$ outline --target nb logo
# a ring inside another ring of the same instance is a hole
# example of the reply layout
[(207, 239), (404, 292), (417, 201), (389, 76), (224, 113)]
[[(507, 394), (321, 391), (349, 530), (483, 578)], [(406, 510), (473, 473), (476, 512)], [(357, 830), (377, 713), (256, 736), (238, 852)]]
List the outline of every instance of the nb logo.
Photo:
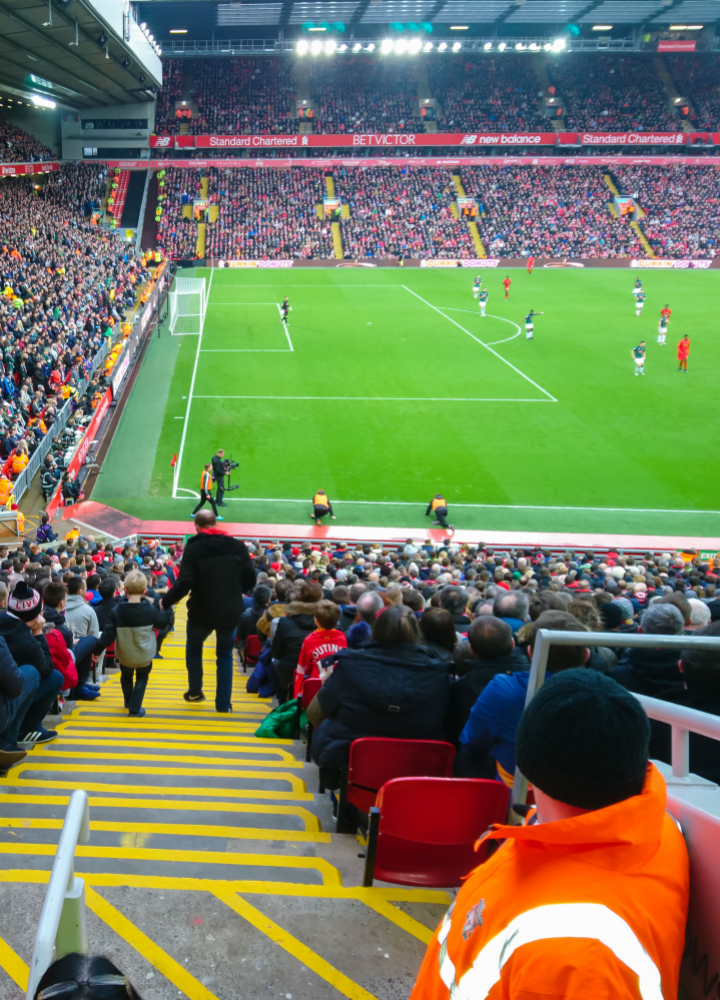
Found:
[(471, 145), (476, 143), (477, 136), (475, 133), (470, 135), (465, 135), (461, 140), (460, 145)]
[(157, 137), (154, 144), (158, 147), (165, 147), (169, 146), (171, 141), (171, 137)]

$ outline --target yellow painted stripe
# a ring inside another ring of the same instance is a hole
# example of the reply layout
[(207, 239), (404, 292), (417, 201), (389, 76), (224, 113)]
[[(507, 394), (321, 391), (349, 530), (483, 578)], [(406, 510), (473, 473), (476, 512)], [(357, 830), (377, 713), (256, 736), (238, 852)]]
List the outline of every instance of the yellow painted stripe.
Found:
[(86, 902), (89, 909), (130, 945), (157, 970), (171, 982), (190, 1000), (217, 1000), (214, 994), (203, 985), (182, 966), (177, 962), (91, 887), (86, 886)]
[[(247, 853), (204, 851), (192, 851), (130, 847), (91, 846), (77, 846), (75, 857), (144, 861), (198, 863), (218, 865), (247, 865), (261, 867), (310, 870), (317, 871), (325, 884), (342, 884), (340, 873), (327, 861), (321, 858), (293, 857)], [(0, 855), (43, 856), (55, 856), (57, 846), (53, 844), (0, 843)]]
[(216, 890), (213, 894), (276, 944), (318, 975), (350, 1000), (375, 1000), (373, 995), (341, 972), (315, 952), (285, 930), (240, 896), (228, 891)]
[[(82, 877), (88, 886), (103, 887), (147, 888), (168, 890), (210, 892), (220, 889), (251, 895), (268, 895), (288, 897), (364, 900), (364, 893), (375, 893), (378, 898), (397, 902), (450, 904), (454, 897), (442, 890), (415, 889), (400, 887), (375, 887), (371, 889), (298, 883), (266, 881), (204, 879), (173, 876), (142, 875), (133, 873), (86, 873), (79, 870), (75, 873)], [(28, 869), (0, 869), (0, 882), (19, 884), (48, 884), (50, 870)]]
[(362, 902), (379, 914), (392, 922), (424, 943), (429, 944), (433, 936), (434, 931), (430, 929), (386, 900), (372, 894), (370, 890), (366, 890), (368, 894), (362, 896)]
[[(194, 723), (189, 721), (181, 722), (168, 720), (167, 728), (164, 723), (162, 729), (158, 729), (157, 735), (162, 736), (166, 731), (182, 733), (193, 732), (199, 734), (222, 734), (227, 733), (231, 737), (244, 732), (253, 733), (252, 723), (225, 723), (214, 720), (200, 721)], [(105, 718), (75, 719), (73, 713), (68, 718), (68, 722), (73, 728), (78, 727), (85, 729), (117, 729), (127, 731), (137, 735), (139, 730), (144, 734), (155, 729), (151, 720), (147, 726), (136, 720), (132, 720), (127, 717), (111, 717)], [(66, 724), (60, 723), (61, 733)], [(292, 743), (290, 739), (285, 743)]]
[(159, 767), (132, 765), (106, 765), (99, 767), (92, 763), (78, 764), (62, 764), (40, 760), (37, 764), (27, 761), (14, 768), (13, 775), (20, 775), (27, 772), (76, 773), (154, 775), (165, 777), (182, 777), (241, 778), (251, 780), (276, 781), (286, 781), (294, 790), (305, 791), (305, 783), (295, 775), (282, 773), (270, 774), (264, 771), (203, 768)]
[[(313, 794), (306, 792), (289, 792), (265, 790), (214, 788), (190, 786), (181, 786), (173, 787), (150, 785), (133, 785), (83, 781), (82, 788), (87, 791), (114, 792), (155, 795), (244, 799), (277, 800), (314, 801)], [(78, 787), (78, 782), (50, 779), (43, 780), (11, 778), (9, 773), (3, 780), (4, 787), (65, 789), (74, 790)]]
[[(261, 815), (294, 815), (303, 822), (307, 832), (320, 832), (321, 828), (319, 818), (303, 806), (215, 802), (211, 803), (172, 799), (149, 799), (125, 797), (112, 797), (90, 796), (89, 801), (90, 808), (135, 809), (170, 810), (180, 812), (186, 811), (190, 812), (199, 811), (206, 815), (212, 813), (249, 813)], [(70, 800), (68, 796), (11, 794), (0, 794), (0, 804), (26, 805), (67, 805)]]
[[(94, 747), (125, 747), (139, 749), (165, 749), (183, 751), (198, 751), (205, 750), (216, 753), (218, 746), (209, 743), (197, 742), (174, 743), (162, 740), (143, 740), (120, 737), (104, 739), (100, 738), (70, 737), (63, 732), (62, 739), (51, 745), (36, 746), (33, 752), (33, 757), (61, 754), (67, 757), (68, 753), (60, 748), (68, 745)], [(243, 743), (235, 750), (231, 747), (226, 747), (226, 752), (245, 752), (260, 756), (268, 756), (275, 755), (279, 760), (292, 762), (298, 759), (291, 753), (278, 747), (252, 745), (252, 738), (245, 738)], [(216, 742), (223, 743), (229, 742), (221, 738)], [(254, 761), (260, 766), (265, 761)], [(83, 757), (89, 757), (86, 752)]]
[[(205, 764), (237, 766), (263, 767), (274, 768), (280, 767), (303, 768), (305, 763), (297, 760), (287, 753), (284, 760), (270, 761), (262, 761), (233, 758), (198, 756), (188, 756), (153, 754), (115, 753), (102, 753), (96, 752), (92, 754), (93, 760), (103, 761), (107, 760), (130, 761), (179, 762), (190, 764)], [(44, 760), (48, 756), (87, 760), (89, 755), (84, 752), (67, 751), (55, 747), (32, 755), (34, 760), (41, 756)], [(100, 766), (91, 768), (97, 772), (102, 772), (109, 769)], [(72, 769), (74, 765), (68, 765), (68, 769)]]
[[(283, 840), (318, 843), (331, 843), (331, 835), (327, 833), (256, 827), (245, 827), (223, 826), (212, 824), (173, 824), (90, 820), (90, 830), (99, 832), (138, 833), (152, 835), (188, 836), (233, 839), (266, 840)], [(62, 830), (63, 819), (4, 817), (0, 817), (0, 828), (13, 829)]]
[[(137, 727), (129, 727), (126, 732), (118, 732), (92, 726), (83, 726), (78, 729), (77, 736), (71, 723), (60, 723), (57, 727), (63, 741), (74, 742), (92, 742), (96, 740), (121, 745), (132, 745), (132, 741), (137, 740)], [(158, 729), (156, 737), (154, 730), (143, 727), (143, 738), (160, 739), (164, 741), (188, 741), (187, 746), (196, 746), (200, 743), (205, 744), (220, 743), (225, 744), (258, 745), (258, 739), (252, 735), (213, 735), (211, 731), (201, 733), (194, 737), (190, 734), (182, 732), (175, 734), (167, 732), (163, 729)], [(293, 746), (293, 741), (289, 739), (263, 739), (260, 750), (266, 752), (284, 746)]]
[(0, 938), (0, 966), (24, 993), (27, 990), (29, 971), (28, 965), (23, 961), (4, 939)]

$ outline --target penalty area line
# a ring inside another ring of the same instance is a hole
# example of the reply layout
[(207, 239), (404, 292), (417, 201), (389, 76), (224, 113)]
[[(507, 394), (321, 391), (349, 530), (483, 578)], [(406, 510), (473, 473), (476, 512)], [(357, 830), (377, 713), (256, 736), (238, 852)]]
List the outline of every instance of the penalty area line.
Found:
[(420, 301), (447, 320), (486, 349), (505, 364), (540, 391), (554, 403), (559, 401), (550, 393), (497, 352), (490, 346), (482, 341), (451, 317), (447, 316), (441, 309), (435, 306), (407, 286), (401, 286)]
[(275, 303), (277, 307), (280, 317), (280, 321), (284, 329), (288, 342), (290, 351), (293, 352), (294, 350), (292, 342), (289, 333), (288, 327), (286, 322), (284, 321), (280, 304)]
[(558, 402), (553, 398), (491, 398), (415, 397), (337, 396), (293, 396), (271, 395), (195, 395), (193, 399), (280, 400), (300, 400), (317, 401), (321, 400), (344, 401), (365, 401), (382, 402), (393, 401), (434, 402), (460, 402), (464, 403), (483, 402), (538, 403), (549, 403)]

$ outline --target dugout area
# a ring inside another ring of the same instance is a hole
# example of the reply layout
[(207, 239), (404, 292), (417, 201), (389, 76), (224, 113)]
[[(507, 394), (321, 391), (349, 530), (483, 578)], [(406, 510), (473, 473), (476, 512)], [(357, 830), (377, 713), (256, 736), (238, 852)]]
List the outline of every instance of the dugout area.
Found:
[[(471, 291), (475, 273), (468, 269), (197, 269), (194, 275), (207, 278), (207, 304), (202, 335), (170, 336), (165, 327), (149, 347), (91, 498), (137, 517), (178, 521), (189, 518), (203, 465), (219, 446), (239, 462), (239, 490), (227, 496), (227, 521), (301, 525), (309, 521), (309, 497), (322, 485), (336, 505), (339, 525), (428, 528), (423, 508), (432, 494), (441, 489), (450, 500), (452, 521), (466, 528), (720, 536), (720, 517), (710, 465), (714, 449), (712, 408), (720, 350), (713, 328), (713, 301), (720, 277), (713, 271), (642, 272), (647, 298), (643, 317), (634, 316), (633, 271), (608, 269), (511, 271), (510, 300), (503, 300), (502, 267), (482, 271), (490, 296), (484, 320)], [(692, 340), (689, 376), (678, 376), (674, 345), (687, 330)], [(648, 342), (646, 378), (634, 378), (631, 350), (642, 338)], [(674, 310), (666, 347), (656, 345), (658, 314), (667, 301)], [(524, 318), (531, 308), (539, 312), (532, 342), (525, 339)], [(293, 309), (287, 331), (281, 323), (278, 306), (287, 294)]]

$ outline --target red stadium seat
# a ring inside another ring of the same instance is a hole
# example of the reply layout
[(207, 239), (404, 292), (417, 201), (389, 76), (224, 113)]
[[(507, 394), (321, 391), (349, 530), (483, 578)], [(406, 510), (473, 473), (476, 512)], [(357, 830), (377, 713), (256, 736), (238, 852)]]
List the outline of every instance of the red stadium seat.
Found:
[(502, 782), (484, 779), (467, 779), (415, 777), (393, 779), (382, 786), (377, 798), (377, 805), (371, 809), (363, 886), (372, 886), (374, 879), (405, 885), (428, 887), (459, 887), (464, 876), (488, 858), (488, 848), (484, 843), (476, 853), (474, 846), (479, 837), (493, 824), (505, 821), (511, 792)]
[(255, 635), (251, 635), (246, 640), (244, 649), (242, 653), (243, 673), (246, 673), (248, 667), (254, 668), (258, 661), (262, 648), (263, 643), (259, 636)]
[(347, 775), (341, 786), (337, 825), (337, 832), (354, 832), (356, 826), (352, 821), (352, 813), (347, 806), (354, 806), (359, 812), (367, 815), (375, 802), (379, 790), (384, 784), (392, 779), (403, 777), (451, 777), (455, 752), (452, 744), (439, 741), (374, 738), (357, 739), (351, 744)]

